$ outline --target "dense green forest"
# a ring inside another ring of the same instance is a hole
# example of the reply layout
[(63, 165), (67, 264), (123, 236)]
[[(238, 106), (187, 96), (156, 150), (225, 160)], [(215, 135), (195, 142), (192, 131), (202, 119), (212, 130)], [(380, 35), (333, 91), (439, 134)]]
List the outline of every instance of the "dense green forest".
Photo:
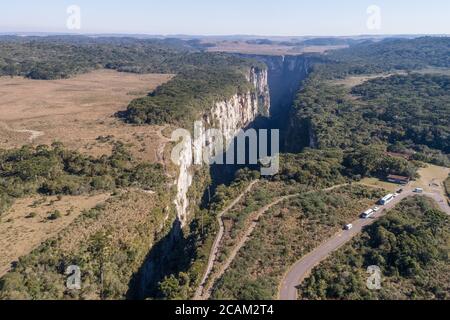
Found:
[[(414, 176), (414, 167), (404, 159), (386, 156), (387, 151), (408, 154), (414, 159), (441, 165), (449, 165), (450, 123), (450, 97), (449, 92), (450, 76), (412, 74), (408, 75), (397, 75), (367, 81), (363, 84), (350, 89), (324, 81), (319, 75), (313, 73), (299, 93), (294, 105), (289, 131), (289, 138), (293, 142), (290, 147), (291, 151), (300, 151), (306, 146), (322, 149), (339, 148), (346, 154), (344, 165), (355, 175), (376, 175), (381, 176), (391, 173)], [(367, 168), (361, 168), (362, 164)]]
[[(335, 253), (323, 263), (312, 271), (312, 275), (304, 281), (299, 290), (300, 298), (305, 299), (444, 299), (449, 299), (448, 282), (450, 275), (448, 256), (448, 243), (450, 239), (450, 220), (445, 214), (435, 209), (430, 199), (420, 197), (405, 200), (386, 216), (365, 229), (359, 237)], [(366, 286), (366, 281), (368, 277), (366, 270), (369, 265), (378, 265), (382, 270), (381, 290), (369, 290)]]
[(107, 68), (130, 72), (146, 73), (151, 72), (158, 73), (177, 73), (180, 68), (184, 68), (184, 62), (180, 60), (180, 56), (195, 51), (188, 44), (180, 40), (175, 41), (167, 40), (143, 40), (131, 38), (93, 38), (80, 36), (66, 37), (62, 36), (46, 37), (22, 37), (4, 36), (0, 38), (0, 75), (19, 75), (34, 79), (52, 79), (67, 78), (73, 75), (100, 68)]
[(230, 68), (210, 68), (208, 69), (196, 69), (195, 71), (183, 72), (171, 81), (162, 85), (146, 97), (136, 99), (131, 102), (126, 110), (122, 115), (128, 122), (139, 124), (163, 124), (167, 123), (176, 124), (188, 128), (199, 118), (200, 112), (209, 110), (213, 106), (216, 101), (226, 100), (234, 94), (238, 92), (247, 92), (251, 90), (249, 82), (246, 79), (244, 73)]
[(329, 79), (345, 77), (349, 75), (371, 74), (397, 70), (415, 70), (430, 67), (437, 67), (450, 68), (450, 37), (423, 37), (414, 39), (386, 39), (375, 43), (368, 41), (354, 45), (347, 49), (332, 51), (327, 54), (328, 62), (320, 71), (321, 75)]
[(118, 188), (134, 186), (150, 190), (159, 191), (167, 181), (161, 164), (136, 163), (122, 143), (116, 143), (111, 155), (95, 158), (65, 149), (60, 143), (54, 143), (51, 147), (42, 145), (35, 148), (26, 145), (20, 149), (0, 150), (0, 213), (8, 208), (18, 198), (37, 193), (48, 195), (73, 195), (86, 194), (93, 191), (112, 191)]

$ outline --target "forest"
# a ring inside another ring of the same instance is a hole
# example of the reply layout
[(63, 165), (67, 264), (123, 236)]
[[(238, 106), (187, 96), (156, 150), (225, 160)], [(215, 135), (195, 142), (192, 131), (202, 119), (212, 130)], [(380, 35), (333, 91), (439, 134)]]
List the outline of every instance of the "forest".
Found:
[(187, 72), (182, 72), (172, 80), (167, 83), (162, 85), (147, 96), (142, 98), (137, 98), (130, 103), (126, 111), (119, 114), (128, 122), (138, 124), (149, 124), (160, 125), (168, 123), (175, 124), (188, 128), (197, 120), (201, 112), (205, 112), (214, 105), (214, 102), (228, 99), (234, 94), (238, 92), (247, 92), (251, 90), (250, 85), (246, 79), (244, 74), (244, 70), (240, 71), (224, 68), (210, 68), (206, 69), (198, 69)]
[[(362, 234), (350, 243), (335, 253), (319, 266), (313, 269), (311, 276), (302, 283), (299, 290), (299, 298), (306, 299), (378, 299), (385, 300), (434, 299), (449, 300), (448, 281), (450, 275), (448, 265), (448, 248), (450, 220), (446, 214), (435, 209), (432, 201), (422, 197), (417, 197), (404, 200), (390, 213), (365, 229)], [(369, 265), (378, 265), (382, 271), (381, 290), (369, 290), (366, 286), (367, 275), (366, 270)]]
[(378, 42), (367, 41), (353, 45), (349, 48), (330, 52), (325, 56), (329, 59), (319, 72), (324, 77), (329, 79), (340, 78), (344, 78), (349, 75), (372, 74), (398, 70), (415, 70), (433, 67), (450, 68), (450, 37), (421, 37), (420, 38), (410, 39), (389, 38)]
[(420, 74), (398, 75), (370, 80), (349, 90), (341, 86), (337, 86), (323, 80), (320, 75), (313, 73), (299, 93), (293, 107), (288, 136), (292, 143), (289, 151), (298, 152), (307, 147), (322, 149), (337, 148), (344, 152), (343, 165), (351, 176), (377, 176), (382, 178), (391, 173), (414, 177), (417, 165), (404, 159), (389, 157), (388, 152), (403, 153), (412, 159), (446, 166), (450, 165), (449, 149), (450, 137), (450, 103), (449, 89), (450, 77), (442, 75), (424, 75)]

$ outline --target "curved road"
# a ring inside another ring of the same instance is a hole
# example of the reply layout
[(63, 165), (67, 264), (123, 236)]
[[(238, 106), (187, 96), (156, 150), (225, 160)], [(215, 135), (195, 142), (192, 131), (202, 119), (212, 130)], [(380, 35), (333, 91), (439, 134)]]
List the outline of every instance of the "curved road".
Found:
[(249, 227), (245, 231), (244, 235), (242, 237), (235, 246), (234, 246), (225, 262), (216, 274), (213, 274), (209, 283), (204, 285), (203, 293), (200, 295), (199, 299), (204, 300), (208, 300), (212, 292), (213, 286), (217, 280), (222, 276), (229, 267), (240, 250), (245, 244), (250, 237), (253, 231), (256, 228), (259, 218), (271, 208), (279, 203), (294, 197), (298, 196), (300, 194), (294, 194), (281, 197), (268, 204), (256, 211), (256, 214), (252, 217), (252, 221)]
[[(408, 197), (415, 195), (413, 191), (412, 187), (405, 187), (403, 193), (388, 204), (384, 206), (380, 206), (383, 210), (368, 219), (359, 219), (353, 222), (353, 229), (339, 232), (308, 254), (303, 257), (293, 265), (283, 278), (279, 290), (279, 300), (297, 300), (297, 287), (309, 274), (313, 268), (328, 257), (332, 253), (349, 241), (356, 235), (366, 226), (371, 224), (377, 219), (384, 215), (402, 200)], [(450, 209), (445, 198), (438, 190), (431, 192), (425, 192), (421, 194), (429, 197), (435, 200), (441, 209), (445, 212), (450, 215)]]

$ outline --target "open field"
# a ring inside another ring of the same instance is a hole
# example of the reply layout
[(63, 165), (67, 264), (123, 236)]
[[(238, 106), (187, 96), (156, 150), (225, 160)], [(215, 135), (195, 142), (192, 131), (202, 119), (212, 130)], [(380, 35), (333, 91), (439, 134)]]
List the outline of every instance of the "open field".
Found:
[[(405, 71), (400, 70), (396, 72), (383, 73), (377, 74), (369, 74), (365, 75), (351, 76), (341, 79), (329, 81), (329, 83), (336, 85), (341, 85), (347, 88), (352, 88), (356, 86), (360, 85), (370, 80), (377, 78), (386, 78), (395, 75), (405, 75), (409, 74)], [(450, 75), (450, 69), (446, 68), (425, 68), (427, 69), (415, 70), (414, 73), (426, 74), (445, 75)]]
[(348, 47), (346, 46), (301, 46), (303, 47), (295, 46), (290, 46), (275, 44), (250, 44), (245, 42), (237, 41), (222, 41), (215, 43), (215, 46), (208, 48), (208, 51), (213, 52), (220, 52), (237, 53), (250, 54), (273, 55), (298, 55), (304, 53), (323, 53), (326, 51), (340, 49)]
[[(92, 208), (105, 201), (109, 198), (109, 194), (99, 194), (90, 196), (64, 196), (60, 198), (53, 196), (49, 197), (37, 196), (30, 197), (18, 200), (8, 212), (2, 216), (0, 223), (0, 277), (9, 270), (13, 261), (17, 261), (18, 258), (28, 253), (42, 242), (54, 236), (70, 224), (80, 215), (83, 210)], [(61, 216), (53, 220), (48, 217), (57, 210)]]
[(381, 180), (376, 178), (363, 178), (359, 183), (359, 184), (367, 186), (375, 187), (384, 189), (391, 192), (395, 192), (397, 190), (402, 187), (400, 185), (384, 181)]
[(420, 177), (417, 181), (413, 181), (412, 184), (413, 188), (418, 187), (423, 188), (425, 192), (439, 192), (441, 195), (446, 196), (446, 194), (444, 186), (444, 182), (448, 177), (450, 173), (450, 169), (448, 168), (432, 165), (427, 165), (427, 167), (419, 169), (418, 173), (419, 173)]
[(387, 78), (394, 75), (406, 75), (407, 73), (403, 71), (397, 71), (399, 72), (391, 73), (373, 74), (354, 76), (350, 76), (343, 79), (328, 81), (332, 84), (337, 85), (341, 85), (345, 87), (350, 89), (354, 87), (362, 84), (370, 80), (378, 78)]
[[(444, 182), (448, 177), (450, 173), (450, 169), (448, 168), (428, 164), (426, 167), (418, 169), (419, 178), (415, 181), (411, 181), (411, 187), (416, 188), (423, 188), (425, 192), (433, 192), (437, 191), (445, 197), (445, 193)], [(402, 187), (401, 185), (392, 183), (375, 178), (365, 178), (358, 183), (364, 185), (382, 188), (389, 191), (394, 192)]]
[(0, 148), (12, 148), (31, 143), (38, 144), (50, 144), (55, 141), (59, 141), (65, 144), (68, 148), (96, 156), (109, 153), (112, 147), (112, 142), (116, 140), (132, 144), (132, 151), (138, 159), (153, 161), (157, 159), (155, 150), (158, 149), (158, 128), (146, 126), (131, 126), (125, 124), (113, 116), (117, 111), (124, 110), (132, 99), (143, 96), (171, 78), (171, 75), (157, 74), (141, 74), (121, 73), (110, 70), (98, 70), (90, 73), (80, 75), (70, 79), (46, 81), (31, 80), (18, 77), (11, 78), (5, 77), (0, 77)]

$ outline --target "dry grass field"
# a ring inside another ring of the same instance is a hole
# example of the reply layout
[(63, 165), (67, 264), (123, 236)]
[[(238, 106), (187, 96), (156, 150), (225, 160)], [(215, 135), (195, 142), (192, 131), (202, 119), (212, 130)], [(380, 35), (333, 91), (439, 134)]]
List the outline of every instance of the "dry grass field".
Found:
[[(35, 196), (18, 200), (9, 211), (1, 217), (0, 228), (0, 277), (10, 269), (11, 262), (16, 261), (19, 257), (28, 253), (42, 242), (54, 236), (73, 222), (75, 218), (79, 216), (82, 211), (86, 209), (90, 209), (103, 202), (109, 198), (109, 194), (96, 194), (98, 195), (78, 196), (64, 196), (58, 199), (55, 195), (51, 197)], [(61, 216), (53, 220), (50, 217), (57, 209)]]
[(446, 195), (444, 186), (444, 182), (448, 177), (450, 173), (450, 168), (447, 168), (429, 164), (426, 167), (419, 169), (418, 173), (421, 177), (416, 181), (412, 182), (412, 187), (418, 187), (422, 188), (427, 192), (434, 192), (438, 190), (444, 197)]
[(32, 80), (17, 77), (13, 78), (5, 77), (0, 77), (0, 148), (9, 148), (18, 147), (28, 143), (41, 144), (50, 144), (55, 141), (59, 141), (65, 144), (68, 148), (96, 156), (110, 153), (113, 140), (119, 140), (133, 145), (132, 150), (136, 157), (143, 160), (156, 161), (156, 152), (159, 139), (158, 128), (146, 126), (132, 126), (123, 123), (113, 116), (117, 111), (124, 110), (130, 101), (136, 97), (143, 96), (171, 78), (171, 75), (157, 74), (140, 74), (122, 73), (110, 70), (98, 70), (93, 72), (80, 75), (70, 79), (46, 81)]
[[(426, 165), (426, 166), (418, 170), (419, 178), (416, 180), (411, 182), (411, 186), (414, 188), (423, 188), (425, 192), (434, 192), (438, 191), (445, 197), (445, 193), (444, 182), (450, 174), (450, 168), (447, 168), (429, 164)], [(395, 184), (380, 180), (376, 178), (365, 178), (359, 182), (359, 184), (369, 186), (381, 188), (393, 192), (403, 187), (401, 185)]]
[(298, 55), (304, 53), (323, 53), (330, 50), (333, 50), (345, 48), (348, 46), (312, 46), (298, 47), (275, 44), (250, 44), (245, 42), (239, 41), (220, 41), (215, 43), (215, 46), (208, 48), (208, 51), (213, 52), (220, 52), (237, 53), (250, 54), (273, 55)]
[(370, 80), (378, 78), (387, 78), (393, 75), (406, 75), (407, 73), (403, 71), (397, 71), (399, 72), (392, 73), (388, 73), (372, 74), (368, 75), (352, 76), (347, 77), (343, 79), (330, 81), (331, 84), (337, 85), (341, 85), (345, 87), (350, 89), (354, 87), (362, 84)]

